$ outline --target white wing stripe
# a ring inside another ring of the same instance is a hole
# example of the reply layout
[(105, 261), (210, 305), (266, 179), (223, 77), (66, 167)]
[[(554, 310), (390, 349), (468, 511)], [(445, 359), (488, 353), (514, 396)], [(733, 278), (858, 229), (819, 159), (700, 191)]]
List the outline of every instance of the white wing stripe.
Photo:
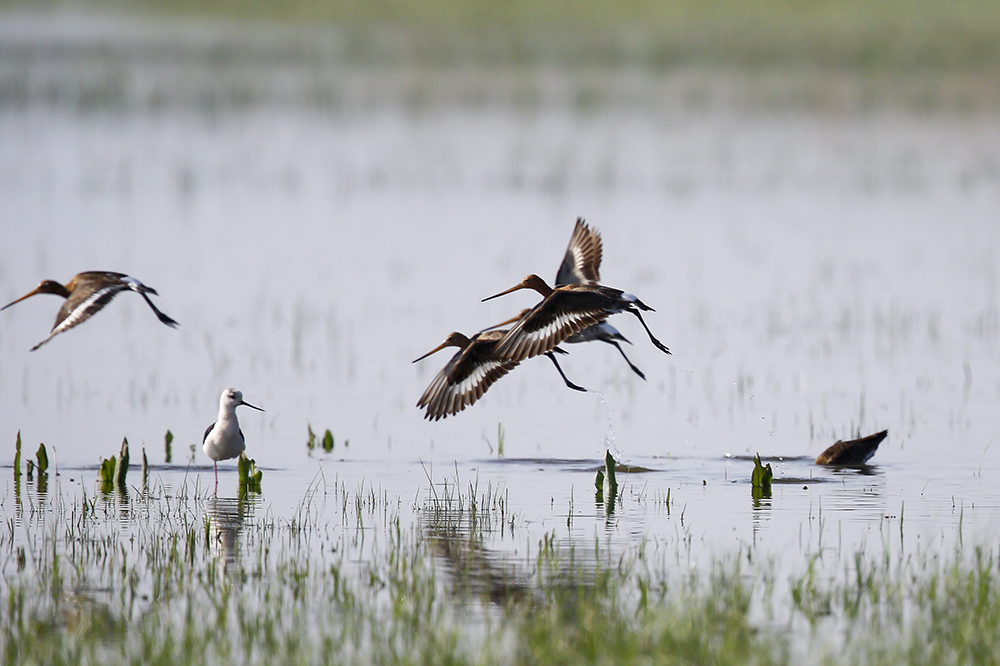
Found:
[(94, 292), (83, 301), (54, 329), (53, 333), (58, 333), (69, 329), (85, 320), (90, 316), (100, 309), (100, 307), (94, 308), (98, 301), (109, 294), (114, 294), (123, 288), (119, 285), (112, 285), (114, 286), (105, 287)]

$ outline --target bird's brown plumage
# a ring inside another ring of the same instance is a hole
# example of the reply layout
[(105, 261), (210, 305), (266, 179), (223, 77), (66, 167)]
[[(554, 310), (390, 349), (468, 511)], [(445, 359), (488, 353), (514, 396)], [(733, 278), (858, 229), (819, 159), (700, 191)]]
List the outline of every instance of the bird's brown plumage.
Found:
[(60, 296), (66, 299), (57, 313), (55, 322), (48, 336), (32, 348), (31, 351), (38, 349), (56, 335), (66, 331), (82, 323), (105, 307), (115, 296), (123, 291), (131, 290), (140, 294), (162, 323), (175, 328), (179, 323), (160, 311), (151, 301), (148, 294), (158, 294), (154, 289), (125, 274), (112, 272), (91, 271), (77, 274), (65, 286), (52, 280), (44, 280), (32, 291), (1, 308), (3, 310), (34, 295), (46, 293)]
[(600, 267), (602, 259), (602, 241), (599, 233), (587, 225), (583, 218), (577, 218), (571, 238), (562, 262), (556, 276), (555, 285), (559, 286), (571, 284), (597, 283), (600, 279)]
[(888, 436), (888, 429), (859, 439), (845, 441), (839, 440), (832, 445), (817, 457), (815, 463), (819, 465), (863, 465), (874, 455), (880, 444)]
[(471, 339), (458, 332), (451, 333), (443, 344), (423, 356), (419, 360), (447, 346), (454, 346), (460, 349), (433, 379), (419, 400), (416, 406), (426, 408), (425, 419), (436, 420), (455, 414), (476, 402), (490, 386), (518, 365), (517, 361), (496, 358), (494, 354), (496, 345), (508, 331), (504, 329), (484, 331), (475, 335)]

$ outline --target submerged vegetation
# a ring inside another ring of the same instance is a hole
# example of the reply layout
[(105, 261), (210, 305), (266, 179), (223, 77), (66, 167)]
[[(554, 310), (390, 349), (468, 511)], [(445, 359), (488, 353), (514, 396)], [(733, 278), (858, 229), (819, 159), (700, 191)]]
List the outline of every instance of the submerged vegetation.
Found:
[(156, 488), (142, 494), (74, 497), (58, 493), (31, 511), (17, 511), (0, 534), (2, 559), (0, 645), (5, 664), (219, 663), (468, 664), (659, 663), (793, 664), (889, 663), (942, 664), (993, 663), (1000, 650), (1000, 554), (995, 547), (954, 552), (951, 556), (856, 553), (852, 564), (833, 574), (817, 555), (804, 573), (783, 574), (778, 562), (755, 559), (752, 548), (718, 559), (707, 569), (677, 571), (643, 539), (618, 554), (603, 547), (559, 543), (551, 535), (527, 545), (519, 557), (491, 552), (489, 537), (503, 530), (508, 540), (525, 538), (506, 491), (472, 485), (463, 491), (458, 483), (432, 484), (428, 498), (413, 506), (367, 487), (311, 489), (293, 520), (258, 512), (256, 500), (209, 498), (187, 488)]

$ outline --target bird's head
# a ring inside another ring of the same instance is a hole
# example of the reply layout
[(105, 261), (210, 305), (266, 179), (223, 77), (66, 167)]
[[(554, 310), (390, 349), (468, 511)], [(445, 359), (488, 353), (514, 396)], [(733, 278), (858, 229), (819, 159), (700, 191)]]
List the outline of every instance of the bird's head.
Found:
[(415, 363), (449, 346), (457, 347), (463, 349), (469, 345), (471, 341), (468, 337), (458, 332), (451, 332), (448, 336), (443, 343), (442, 343), (429, 352), (418, 358), (413, 361)]
[(258, 411), (264, 411), (264, 410), (244, 401), (242, 392), (232, 388), (228, 388), (223, 391), (220, 399), (220, 403), (224, 408), (229, 407), (233, 409), (238, 406), (242, 405), (247, 406)]
[(39, 283), (35, 289), (21, 297), (4, 306), (0, 310), (4, 310), (17, 303), (37, 294), (52, 294), (61, 296), (65, 298), (69, 296), (70, 292), (64, 285), (52, 280), (44, 280)]
[(524, 278), (521, 282), (510, 288), (494, 295), (483, 299), (484, 302), (512, 292), (523, 289), (531, 289), (536, 291), (544, 297), (548, 296), (554, 291), (542, 278), (535, 274), (530, 274)]

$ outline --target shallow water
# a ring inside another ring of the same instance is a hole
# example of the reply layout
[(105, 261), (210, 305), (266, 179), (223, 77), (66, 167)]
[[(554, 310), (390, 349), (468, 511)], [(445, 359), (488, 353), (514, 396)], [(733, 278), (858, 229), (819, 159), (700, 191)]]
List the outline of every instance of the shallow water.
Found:
[[(267, 412), (239, 411), (250, 454), (264, 471), (262, 506), (277, 516), (295, 515), (310, 488), (371, 486), (420, 508), (442, 482), (500, 487), (528, 540), (495, 537), (489, 547), (515, 554), (536, 537), (623, 547), (646, 539), (684, 565), (697, 566), (739, 547), (804, 567), (801, 555), (931, 547), (995, 538), (1000, 510), (999, 409), (1000, 124), (993, 110), (965, 113), (687, 105), (627, 104), (599, 98), (582, 107), (554, 93), (523, 104), (504, 96), (520, 75), (534, 86), (560, 82), (558, 72), (496, 73), (502, 91), (473, 103), (445, 95), (406, 102), (387, 92), (423, 73), (311, 69), (308, 63), (210, 68), (196, 58), (140, 58), (127, 49), (111, 70), (85, 47), (80, 58), (40, 48), (29, 57), (0, 60), (8, 90), (0, 104), (0, 299), (9, 303), (46, 277), (63, 281), (84, 269), (131, 273), (159, 291), (158, 306), (182, 324), (176, 331), (159, 324), (139, 299), (126, 294), (85, 324), (28, 353), (50, 328), (58, 301), (40, 296), (0, 313), (0, 441), (8, 442), (7, 470), (18, 430), (29, 454), (44, 441), (60, 477), (49, 493), (93, 493), (99, 459), (116, 454), (122, 436), (148, 453), (154, 479), (168, 487), (212, 488), (211, 465), (199, 448), (223, 387), (234, 386)], [(414, 404), (449, 353), (410, 363), (455, 330), (470, 333), (503, 320), (535, 300), (527, 292), (479, 303), (531, 272), (553, 277), (576, 216), (585, 216), (605, 237), (602, 282), (632, 292), (656, 309), (645, 321), (674, 354), (660, 354), (631, 317), (614, 322), (633, 343), (624, 349), (649, 379), (640, 381), (611, 347), (575, 344), (562, 364), (570, 378), (595, 392), (568, 392), (546, 360), (527, 361), (459, 416), (429, 424)], [(866, 470), (820, 469), (810, 462), (833, 441), (887, 428), (890, 434)], [(7, 22), (3, 32), (29, 44), (117, 43), (114, 29), (68, 30), (61, 24)], [(594, 499), (593, 477), (609, 445), (623, 463), (649, 470), (624, 475), (622, 503), (612, 509)], [(757, 451), (775, 468), (774, 497), (754, 504), (748, 483)], [(670, 98), (671, 76), (630, 70), (621, 85)], [(309, 77), (346, 85), (335, 105), (300, 92)], [(336, 437), (331, 453), (306, 448), (308, 429)], [(235, 462), (221, 465), (220, 496), (236, 494)], [(174, 39), (146, 25), (121, 40)], [(168, 428), (175, 436), (168, 464), (162, 440)], [(679, 71), (681, 81), (711, 75)], [(233, 103), (245, 84), (255, 93)]]

